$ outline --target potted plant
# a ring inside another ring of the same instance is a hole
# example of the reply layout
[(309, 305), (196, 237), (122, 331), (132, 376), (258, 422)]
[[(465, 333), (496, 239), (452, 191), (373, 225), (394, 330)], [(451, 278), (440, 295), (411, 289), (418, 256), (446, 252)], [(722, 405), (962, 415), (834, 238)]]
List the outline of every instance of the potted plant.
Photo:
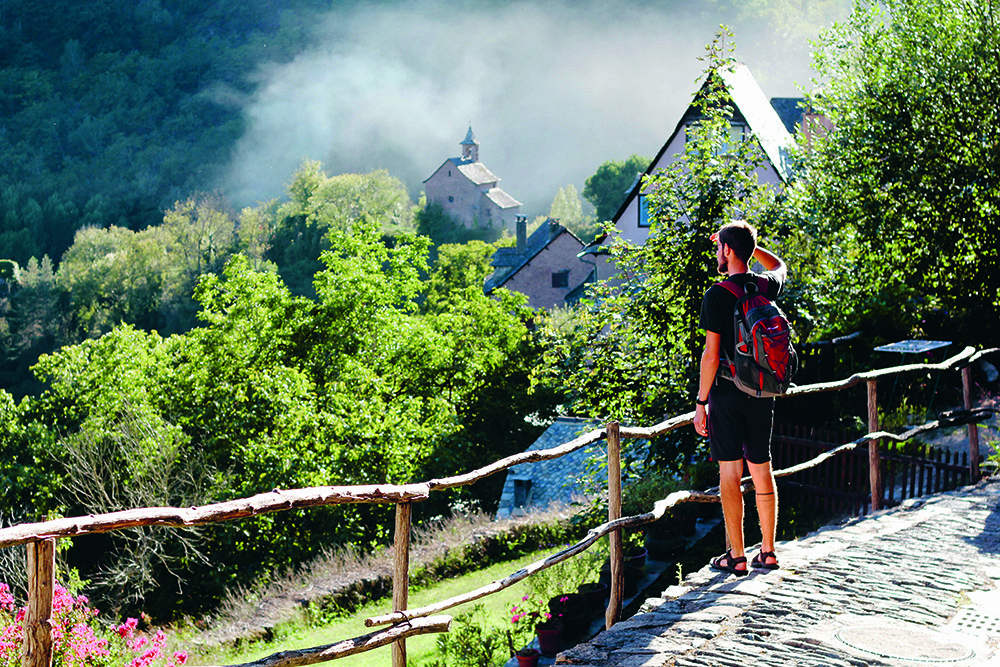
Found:
[[(528, 595), (524, 595), (519, 603), (512, 605), (509, 611), (510, 628), (506, 632), (511, 655), (518, 657), (520, 652), (530, 650), (525, 644), (530, 644), (531, 639), (536, 633), (536, 627), (539, 622), (548, 620), (551, 616), (541, 601), (535, 597)], [(518, 646), (525, 647), (517, 651)]]
[(602, 612), (604, 608), (604, 601), (608, 594), (608, 585), (604, 582), (589, 582), (578, 585), (578, 592), (584, 596), (585, 603), (591, 615), (596, 615)]
[(518, 662), (518, 667), (537, 667), (541, 654), (540, 650), (533, 648), (524, 648), (514, 652)]
[(561, 645), (562, 634), (564, 627), (561, 621), (554, 619), (549, 619), (536, 624), (535, 630), (538, 641), (539, 649), (543, 655), (552, 656), (557, 654)]

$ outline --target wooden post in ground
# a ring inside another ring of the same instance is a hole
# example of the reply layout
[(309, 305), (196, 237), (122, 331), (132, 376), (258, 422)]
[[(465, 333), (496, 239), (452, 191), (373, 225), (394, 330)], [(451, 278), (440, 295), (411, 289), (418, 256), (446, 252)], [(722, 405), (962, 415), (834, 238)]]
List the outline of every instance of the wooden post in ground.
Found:
[[(394, 544), (393, 607), (393, 611), (406, 610), (408, 602), (408, 577), (409, 553), (411, 529), (412, 503), (408, 502), (403, 502), (396, 505)], [(401, 638), (392, 644), (392, 667), (406, 667), (407, 662), (405, 638)]]
[[(608, 516), (610, 522), (621, 518), (622, 504), (620, 442), (620, 427), (618, 422), (610, 422), (607, 427), (608, 485), (609, 499)], [(623, 555), (623, 546), (621, 529), (609, 533), (610, 551), (611, 583), (609, 605), (606, 612), (606, 629), (610, 629), (620, 618), (622, 609), (624, 584)]]
[[(882, 506), (882, 490), (881, 469), (879, 451), (879, 439), (869, 440), (869, 472), (871, 495), (871, 511), (879, 511)], [(879, 430), (879, 424), (877, 403), (876, 380), (867, 380), (868, 417), (868, 433), (873, 433)]]
[[(979, 459), (979, 442), (978, 425), (971, 420), (967, 425), (968, 438), (969, 442), (969, 463), (970, 477), (969, 484), (975, 484), (980, 480)], [(972, 396), (971, 367), (967, 365), (961, 369), (962, 379), (964, 408), (967, 410), (972, 410)]]
[(22, 659), (22, 667), (52, 667), (52, 627), (51, 618), (53, 606), (55, 559), (55, 541), (51, 539), (31, 542), (27, 544), (28, 602), (27, 612), (23, 622), (24, 636), (24, 651)]

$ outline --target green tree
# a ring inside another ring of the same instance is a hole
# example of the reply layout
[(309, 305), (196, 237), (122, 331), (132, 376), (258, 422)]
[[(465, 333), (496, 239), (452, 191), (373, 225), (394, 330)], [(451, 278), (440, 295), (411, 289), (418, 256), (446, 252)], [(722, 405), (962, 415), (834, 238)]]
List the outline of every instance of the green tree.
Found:
[(829, 304), (841, 328), (867, 324), (877, 336), (916, 335), (995, 345), (998, 333), (980, 324), (1000, 317), (1000, 273), (996, 270), (997, 214), (1000, 209), (1000, 120), (995, 98), (1000, 81), (1000, 30), (996, 5), (972, 0), (890, 0), (882, 2), (859, 1), (849, 19), (821, 35), (815, 60), (823, 85), (809, 103), (832, 122), (834, 130), (814, 137), (806, 156), (804, 175), (791, 193), (811, 233), (840, 264), (817, 272), (817, 282), (838, 285), (839, 304)]
[(271, 247), (265, 256), (276, 264), (282, 277), (295, 294), (313, 295), (312, 278), (322, 267), (320, 254), (331, 247), (327, 235), (336, 232), (347, 232), (363, 221), (375, 221), (384, 235), (393, 236), (412, 232), (415, 228), (412, 204), (403, 183), (383, 170), (377, 170), (365, 175), (345, 174), (330, 177), (323, 172), (321, 163), (307, 160), (294, 177), (289, 188), (290, 200), (277, 210), (278, 221)]
[[(732, 140), (729, 130), (734, 106), (717, 71), (733, 62), (719, 36), (709, 49), (705, 88), (695, 102), (703, 116), (690, 127), (684, 154), (644, 182), (653, 230), (645, 245), (638, 246), (619, 236), (614, 239), (611, 251), (620, 273), (616, 278), (597, 283), (577, 317), (549, 330), (553, 340), (547, 352), (548, 370), (564, 383), (576, 412), (648, 425), (689, 405), (703, 338), (697, 326), (702, 296), (717, 277), (714, 246), (709, 237), (727, 219), (750, 218), (766, 236), (777, 204), (772, 189), (757, 180), (756, 170), (764, 156), (754, 139)], [(678, 453), (690, 453), (694, 444), (689, 432), (669, 436), (656, 453), (665, 464), (679, 464)]]
[(439, 247), (427, 288), (427, 296), (422, 309), (426, 312), (440, 312), (460, 307), (469, 293), (482, 292), (485, 280), (492, 273), (491, 258), (496, 250), (495, 246), (479, 241), (470, 241), (463, 244), (447, 244)]
[(595, 206), (597, 222), (610, 221), (627, 196), (629, 190), (649, 166), (651, 159), (637, 155), (633, 155), (625, 160), (619, 161), (610, 160), (600, 165), (595, 173), (586, 180), (582, 196)]
[(554, 198), (549, 211), (549, 217), (556, 219), (584, 242), (592, 241), (599, 227), (592, 216), (585, 216), (579, 195), (572, 184), (569, 184), (559, 190)]

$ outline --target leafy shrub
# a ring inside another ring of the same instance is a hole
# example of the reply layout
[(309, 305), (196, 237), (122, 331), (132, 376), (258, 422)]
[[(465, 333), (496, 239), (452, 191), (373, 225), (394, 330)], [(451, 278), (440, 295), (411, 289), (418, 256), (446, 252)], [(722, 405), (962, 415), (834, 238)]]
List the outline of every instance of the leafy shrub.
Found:
[(439, 636), (437, 640), (438, 650), (444, 660), (435, 663), (435, 667), (455, 666), (468, 667), (490, 667), (503, 658), (503, 651), (506, 644), (504, 632), (487, 622), (485, 608), (482, 603), (476, 603), (471, 610), (455, 617), (453, 626), (450, 632)]

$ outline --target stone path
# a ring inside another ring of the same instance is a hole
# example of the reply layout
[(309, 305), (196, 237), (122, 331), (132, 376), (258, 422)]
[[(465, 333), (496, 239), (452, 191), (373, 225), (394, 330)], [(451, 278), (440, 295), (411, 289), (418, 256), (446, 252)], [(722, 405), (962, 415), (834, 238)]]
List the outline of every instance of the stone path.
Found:
[(1000, 577), (1000, 478), (992, 478), (954, 492), (908, 501), (896, 508), (824, 528), (801, 539), (777, 545), (782, 570), (755, 571), (744, 579), (703, 568), (644, 604), (639, 613), (588, 642), (559, 654), (555, 663), (603, 667), (711, 667), (794, 666), (813, 667), (947, 665), (1000, 665), (1000, 590), (995, 589)]

